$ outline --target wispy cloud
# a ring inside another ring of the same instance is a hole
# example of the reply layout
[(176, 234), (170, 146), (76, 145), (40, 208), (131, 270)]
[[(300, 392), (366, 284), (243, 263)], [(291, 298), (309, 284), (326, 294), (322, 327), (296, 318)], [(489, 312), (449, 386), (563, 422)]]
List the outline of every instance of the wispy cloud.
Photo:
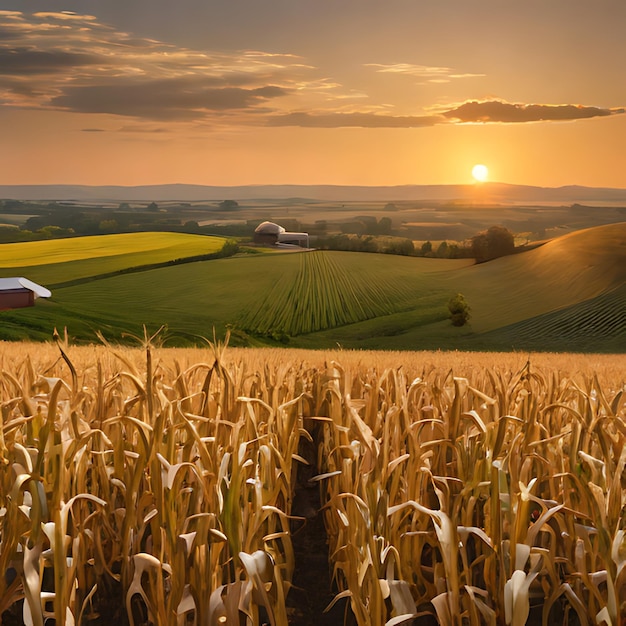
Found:
[(484, 77), (486, 74), (476, 73), (458, 73), (453, 68), (442, 66), (430, 66), (415, 64), (402, 63), (390, 64), (371, 63), (364, 66), (374, 68), (376, 72), (400, 75), (405, 75), (425, 80), (430, 83), (448, 83), (452, 79)]
[(47, 12), (30, 15), (13, 11), (0, 11), (0, 104), (29, 108), (43, 108), (85, 113), (104, 113), (150, 120), (185, 121), (209, 119), (214, 112), (221, 115), (229, 111), (254, 114), (268, 103), (292, 92), (307, 90), (312, 68), (295, 55), (247, 51), (226, 53), (178, 48), (162, 42), (132, 36), (101, 23), (93, 16), (64, 12)]
[(288, 114), (270, 117), (268, 123), (272, 126), (293, 126), (323, 128), (357, 127), (366, 128), (412, 128), (432, 126), (442, 122), (442, 118), (438, 116), (397, 116), (368, 113), (319, 113), (296, 112)]
[(116, 130), (119, 132), (128, 133), (153, 134), (162, 134), (171, 132), (168, 128), (164, 127), (157, 127), (142, 125), (125, 125)]
[(508, 123), (523, 123), (545, 121), (567, 121), (607, 116), (625, 113), (625, 108), (603, 108), (592, 106), (565, 104), (521, 104), (493, 100), (489, 101), (469, 101), (442, 113), (447, 118), (455, 122)]

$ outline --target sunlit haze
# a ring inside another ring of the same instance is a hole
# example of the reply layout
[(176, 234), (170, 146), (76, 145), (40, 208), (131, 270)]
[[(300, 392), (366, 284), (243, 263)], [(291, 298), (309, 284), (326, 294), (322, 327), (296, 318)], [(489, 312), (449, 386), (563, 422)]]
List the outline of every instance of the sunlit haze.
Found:
[(279, 184), (397, 185), (471, 183), (487, 179), (487, 172), (472, 172), (477, 163), (489, 164), (488, 181), (545, 186), (576, 185), (623, 188), (626, 168), (626, 92), (624, 84), (626, 1), (563, 0), (407, 2), (403, 0), (290, 1), (144, 0), (0, 0), (0, 184), (45, 184), (135, 185), (179, 182), (212, 185)]

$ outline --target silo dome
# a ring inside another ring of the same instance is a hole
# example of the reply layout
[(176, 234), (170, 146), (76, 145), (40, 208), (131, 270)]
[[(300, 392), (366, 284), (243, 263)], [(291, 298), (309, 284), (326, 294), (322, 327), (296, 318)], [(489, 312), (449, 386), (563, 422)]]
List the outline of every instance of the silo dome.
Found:
[(263, 221), (255, 230), (255, 234), (274, 235), (278, 235), (285, 232), (285, 228), (275, 223), (267, 221)]

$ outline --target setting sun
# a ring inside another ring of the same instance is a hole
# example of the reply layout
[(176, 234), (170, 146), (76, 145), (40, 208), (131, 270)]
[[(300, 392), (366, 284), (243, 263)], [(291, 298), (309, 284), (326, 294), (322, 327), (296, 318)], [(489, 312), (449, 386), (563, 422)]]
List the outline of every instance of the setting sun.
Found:
[(478, 164), (473, 167), (472, 171), (472, 175), (474, 179), (478, 182), (485, 182), (488, 177), (488, 168), (482, 164)]

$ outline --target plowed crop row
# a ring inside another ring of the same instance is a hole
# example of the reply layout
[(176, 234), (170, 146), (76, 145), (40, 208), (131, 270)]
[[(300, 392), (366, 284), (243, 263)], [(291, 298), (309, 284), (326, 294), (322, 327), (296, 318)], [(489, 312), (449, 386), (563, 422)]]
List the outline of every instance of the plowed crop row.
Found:
[(290, 277), (279, 280), (259, 305), (245, 314), (240, 322), (245, 329), (263, 334), (275, 332), (297, 335), (340, 326), (392, 313), (398, 310), (397, 302), (403, 298), (402, 288), (391, 280), (366, 271), (356, 272), (334, 262), (331, 253), (316, 251), (300, 255), (300, 267), (294, 279)]
[(499, 330), (499, 335), (510, 337), (511, 342), (541, 342), (548, 347), (556, 342), (566, 340), (577, 346), (585, 346), (587, 341), (591, 342), (595, 339), (604, 338), (615, 351), (626, 344), (626, 287), (621, 288), (561, 310), (535, 317)]

